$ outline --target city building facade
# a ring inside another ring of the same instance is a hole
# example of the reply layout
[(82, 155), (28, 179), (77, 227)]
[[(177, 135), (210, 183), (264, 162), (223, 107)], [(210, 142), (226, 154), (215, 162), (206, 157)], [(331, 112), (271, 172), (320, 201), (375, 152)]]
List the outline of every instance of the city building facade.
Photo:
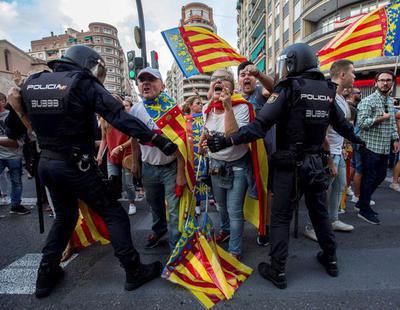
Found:
[[(209, 89), (210, 81), (210, 75), (204, 74), (193, 76), (189, 78), (185, 78), (179, 68), (175, 61), (173, 62), (171, 69), (167, 72), (166, 87), (169, 94), (177, 101), (178, 105), (182, 105), (188, 97), (198, 94), (205, 103), (207, 100), (207, 93)], [(191, 26), (202, 27), (216, 33), (217, 31), (213, 18), (213, 9), (202, 3), (193, 2), (182, 7), (181, 14), (181, 18), (178, 26)]]
[(6, 40), (0, 40), (0, 92), (1, 92), (6, 94), (11, 87), (15, 86), (13, 79), (13, 74), (15, 71), (19, 71), (24, 79), (31, 74), (48, 69), (45, 61), (39, 60), (32, 57), (11, 43)]
[[(259, 69), (271, 76), (274, 76), (276, 60), (284, 48), (293, 43), (304, 42), (310, 45), (316, 53), (330, 41), (333, 37), (363, 14), (368, 13), (381, 6), (390, 3), (386, 0), (343, 0), (339, 1), (321, 0), (238, 0), (236, 5), (237, 11), (237, 22), (238, 46), (240, 53), (255, 63)], [(355, 62), (357, 80), (355, 85), (361, 88), (365, 95), (371, 93), (374, 88), (373, 78), (377, 71), (383, 69), (394, 69), (395, 63), (395, 57), (380, 57)]]
[(256, 64), (258, 69), (270, 75), (274, 74), (276, 59), (282, 50), (289, 45), (301, 41), (301, 23), (302, 1), (298, 0), (237, 0), (238, 46), (240, 53)]
[(118, 38), (118, 30), (113, 26), (105, 23), (97, 22), (93, 22), (88, 25), (89, 31), (78, 31), (71, 28), (67, 29), (64, 34), (56, 35), (52, 31), (50, 36), (37, 40), (31, 41), (31, 49), (29, 53), (31, 56), (41, 60), (48, 61), (59, 58), (64, 55), (67, 49), (72, 46), (78, 44), (84, 44), (96, 50), (103, 58), (106, 64), (107, 72), (106, 80), (104, 84), (106, 89), (112, 93), (129, 96), (135, 96), (134, 91), (129, 81), (127, 64), (126, 59)]

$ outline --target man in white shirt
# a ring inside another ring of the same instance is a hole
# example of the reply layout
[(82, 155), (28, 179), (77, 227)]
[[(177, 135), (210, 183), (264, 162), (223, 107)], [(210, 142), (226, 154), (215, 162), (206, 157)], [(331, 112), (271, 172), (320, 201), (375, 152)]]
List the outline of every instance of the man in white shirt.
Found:
[[(180, 158), (178, 159), (176, 154), (168, 156), (160, 151), (150, 143), (139, 145), (135, 139), (132, 139), (133, 162), (132, 171), (135, 177), (142, 180), (146, 195), (146, 199), (151, 208), (153, 220), (152, 231), (148, 238), (146, 248), (152, 248), (158, 245), (161, 238), (169, 231), (169, 244), (172, 251), (179, 238), (178, 224), (179, 220), (179, 194), (176, 189), (186, 184), (184, 167)], [(138, 88), (143, 100), (132, 107), (130, 114), (141, 120), (152, 130), (156, 133), (161, 134), (161, 131), (146, 109), (146, 105), (160, 106), (154, 100), (161, 94), (165, 87), (160, 72), (156, 69), (148, 67), (142, 70), (138, 75)], [(168, 211), (169, 217), (167, 226), (165, 200), (168, 205)], [(139, 154), (141, 154), (142, 165), (140, 165), (140, 161)]]

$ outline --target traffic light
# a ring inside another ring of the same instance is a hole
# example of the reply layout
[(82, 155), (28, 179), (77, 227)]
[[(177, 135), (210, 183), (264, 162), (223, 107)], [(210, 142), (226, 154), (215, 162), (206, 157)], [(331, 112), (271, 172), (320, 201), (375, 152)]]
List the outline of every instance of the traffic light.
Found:
[(135, 57), (134, 62), (136, 75), (137, 77), (137, 75), (140, 71), (141, 70), (145, 67), (144, 58), (142, 57)]
[(150, 52), (151, 56), (151, 64), (152, 68), (159, 69), (158, 57), (158, 53), (154, 50)]
[(128, 51), (127, 54), (128, 67), (129, 73), (129, 78), (135, 80), (136, 76), (135, 69), (135, 51), (131, 50), (133, 51)]

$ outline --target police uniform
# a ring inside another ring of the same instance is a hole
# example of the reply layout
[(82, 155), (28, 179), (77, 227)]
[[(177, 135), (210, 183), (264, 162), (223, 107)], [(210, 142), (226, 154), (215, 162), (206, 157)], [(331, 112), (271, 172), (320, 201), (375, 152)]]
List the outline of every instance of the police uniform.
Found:
[(322, 74), (314, 73), (307, 77), (300, 76), (288, 78), (276, 86), (273, 93), (266, 104), (257, 115), (254, 123), (241, 128), (239, 132), (231, 136), (233, 143), (238, 144), (247, 143), (256, 139), (263, 137), (266, 130), (276, 123), (277, 150), (272, 156), (274, 170), (274, 198), (271, 217), (271, 257), (280, 262), (279, 266), (283, 269), (288, 253), (289, 228), (296, 200), (295, 179), (295, 168), (300, 162), (301, 166), (298, 170), (299, 192), (305, 194), (305, 201), (320, 245), (325, 255), (332, 260), (336, 260), (335, 251), (336, 247), (335, 238), (331, 228), (327, 209), (325, 205), (326, 195), (327, 178), (322, 160), (322, 145), (324, 141), (327, 127), (330, 123), (338, 133), (349, 139), (353, 140), (354, 134), (351, 126), (345, 119), (342, 112), (335, 102), (335, 88), (333, 84), (326, 81)]
[[(62, 62), (54, 64), (54, 72), (42, 72), (30, 76), (24, 84), (21, 90), (23, 104), (38, 140), (41, 152), (38, 170), (41, 181), (48, 187), (55, 209), (56, 217), (43, 249), (43, 257), (39, 268), (36, 292), (37, 297), (47, 296), (60, 278), (62, 271), (59, 266), (62, 253), (70, 239), (78, 218), (78, 199), (82, 200), (92, 209), (103, 218), (107, 226), (115, 254), (127, 272), (126, 290), (134, 289), (160, 274), (162, 265), (158, 262), (151, 265), (144, 265), (140, 263), (139, 255), (132, 243), (129, 218), (120, 204), (113, 198), (98, 172), (98, 168), (94, 161), (95, 152), (94, 131), (97, 113), (115, 128), (144, 142), (154, 141), (154, 133), (143, 123), (125, 112), (123, 105), (116, 100), (87, 69), (73, 63)], [(84, 46), (73, 50), (78, 57), (82, 50), (92, 56), (94, 51)], [(169, 140), (162, 138), (162, 144)], [(167, 153), (177, 148), (172, 147)]]
[[(276, 123), (276, 151), (272, 156), (274, 175), (273, 189), (274, 195), (271, 218), (271, 264), (274, 275), (266, 277), (280, 288), (286, 288), (285, 265), (288, 254), (288, 247), (290, 224), (296, 201), (304, 193), (306, 205), (320, 245), (323, 251), (324, 262), (336, 262), (336, 243), (329, 219), (326, 202), (327, 175), (324, 168), (322, 145), (324, 141), (328, 125), (332, 125), (339, 134), (352, 141), (360, 141), (354, 134), (352, 126), (345, 119), (343, 114), (335, 102), (335, 87), (333, 83), (328, 82), (318, 70), (309, 70), (298, 76), (292, 76), (282, 81), (276, 86), (272, 95), (257, 115), (254, 122), (246, 126), (240, 128), (238, 132), (227, 138), (229, 144), (243, 144), (264, 137), (267, 130)], [(258, 269), (263, 276), (264, 270), (260, 269), (265, 263), (261, 263)], [(214, 147), (214, 141), (210, 140), (207, 145)]]

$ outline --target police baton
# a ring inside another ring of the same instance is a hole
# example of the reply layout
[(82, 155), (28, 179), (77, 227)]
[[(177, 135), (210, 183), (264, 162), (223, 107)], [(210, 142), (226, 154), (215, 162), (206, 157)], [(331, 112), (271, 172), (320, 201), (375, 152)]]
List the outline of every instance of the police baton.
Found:
[(42, 235), (44, 232), (44, 226), (43, 207), (43, 196), (41, 184), (38, 172), (38, 168), (39, 156), (35, 159), (34, 166), (35, 180), (35, 184), (37, 200), (37, 206), (39, 222), (39, 230)]
[(303, 164), (303, 144), (301, 143), (296, 143), (296, 164), (295, 169), (294, 184), (295, 196), (293, 201), (295, 205), (294, 224), (294, 238), (298, 239), (298, 228), (299, 208), (300, 193), (299, 184), (300, 180), (299, 175), (299, 170), (300, 168)]
[(294, 211), (294, 230), (293, 235), (294, 233), (294, 238), (298, 239), (298, 228), (299, 208), (299, 174), (298, 176), (299, 165), (297, 161), (296, 163), (295, 171), (294, 184), (295, 196), (293, 201), (295, 205)]

